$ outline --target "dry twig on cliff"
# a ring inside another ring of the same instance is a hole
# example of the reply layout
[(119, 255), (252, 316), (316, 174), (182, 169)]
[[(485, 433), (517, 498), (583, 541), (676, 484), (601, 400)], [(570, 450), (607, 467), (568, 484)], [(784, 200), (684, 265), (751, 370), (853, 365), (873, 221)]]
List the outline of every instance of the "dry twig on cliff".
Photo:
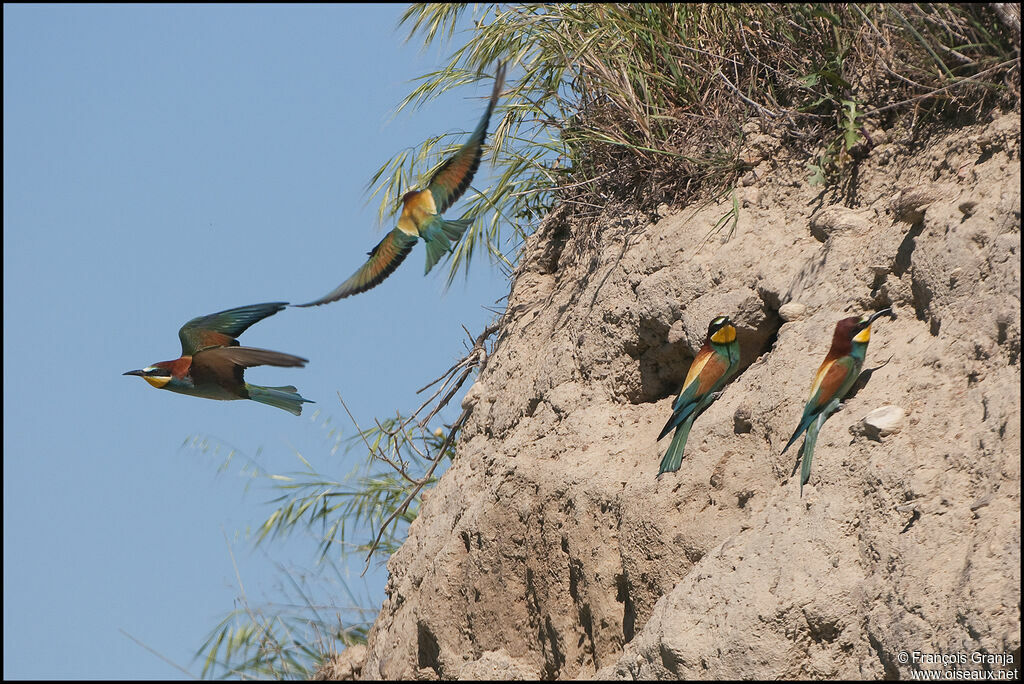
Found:
[[(395, 430), (395, 434), (399, 434), (416, 419), (432, 400), (448, 387), (447, 391), (418, 425), (421, 429), (442, 409), (446, 406), (462, 386), (474, 369), (480, 369), (485, 365), (487, 358), (486, 341), (500, 329), (500, 320), (485, 329), (474, 341), (472, 347), (466, 355), (438, 378), (418, 391), (423, 392), (434, 385), (440, 383), (439, 389)], [(443, 457), (453, 445), (457, 434), (472, 411), (468, 406), (450, 427), (444, 441), (437, 450), (427, 470), (422, 477), (415, 479), (411, 478), (404, 465), (398, 464), (389, 459), (385, 459), (388, 464), (413, 485), (404, 499), (381, 524), (376, 536), (367, 553), (363, 574), (368, 570), (370, 559), (378, 547), (389, 526), (408, 510), (411, 503), (417, 499), (425, 485), (433, 481), (432, 476)], [(378, 453), (371, 449), (372, 454)]]

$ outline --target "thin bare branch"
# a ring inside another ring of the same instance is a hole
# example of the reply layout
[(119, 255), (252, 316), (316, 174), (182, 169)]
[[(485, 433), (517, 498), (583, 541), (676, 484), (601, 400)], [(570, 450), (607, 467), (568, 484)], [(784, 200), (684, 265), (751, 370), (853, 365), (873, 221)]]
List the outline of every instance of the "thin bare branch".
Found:
[(408, 475), (405, 466), (401, 467), (392, 462), (381, 450), (375, 450), (366, 439), (362, 430), (341, 396), (340, 392), (338, 392), (338, 397), (340, 401), (356, 428), (357, 432), (361, 437), (369, 452), (392, 467), (401, 476), (413, 485), (419, 484), (419, 482)]
[(168, 664), (183, 673), (191, 679), (198, 680), (201, 678), (171, 660), (121, 628), (118, 631), (141, 647), (148, 651)]
[(962, 85), (968, 82), (977, 80), (990, 73), (1014, 65), (1015, 63), (1019, 65), (1020, 59), (1019, 57), (1001, 63), (983, 71), (968, 77), (963, 78), (942, 88), (938, 88), (929, 92), (895, 103), (867, 111), (862, 116), (876, 115), (880, 113), (886, 111), (907, 105), (917, 101), (933, 97)]
[[(437, 466), (453, 442), (456, 434), (470, 413), (470, 409), (466, 408), (452, 426), (425, 474), (415, 485), (402, 502), (382, 523), (367, 555), (363, 575), (369, 566), (369, 561), (389, 526), (405, 512), (431, 478)], [(486, 327), (484, 331), (475, 338), (473, 346), (461, 362), (452, 368), (462, 365), (466, 366), (458, 381), (454, 383), (448, 393), (437, 403), (428, 416), (418, 424), (422, 428), (445, 406), (458, 391), (475, 368), (482, 368), (487, 359), (486, 341), (501, 328), (504, 317)]]
[(381, 525), (374, 541), (371, 545), (365, 560), (365, 565), (361, 575), (362, 577), (369, 567), (370, 560), (380, 541), (389, 526), (401, 515), (406, 511), (408, 507), (416, 498), (442, 459), (446, 451), (451, 445), (456, 434), (470, 413), (470, 409), (465, 409), (453, 425), (445, 441), (438, 450), (437, 454), (421, 482), (412, 489), (401, 504), (389, 515)]

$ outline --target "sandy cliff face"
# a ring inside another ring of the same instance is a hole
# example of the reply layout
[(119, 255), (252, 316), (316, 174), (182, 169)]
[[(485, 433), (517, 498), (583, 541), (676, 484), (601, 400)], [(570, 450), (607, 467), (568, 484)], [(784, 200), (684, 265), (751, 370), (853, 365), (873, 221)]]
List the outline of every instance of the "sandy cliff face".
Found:
[[(403, 547), (391, 558), (388, 596), (370, 636), (363, 678), (906, 677), (913, 666), (900, 662), (899, 652), (1012, 654), (1020, 663), (1020, 117), (1009, 114), (916, 147), (905, 140), (881, 141), (864, 161), (847, 197), (835, 198), (807, 185), (805, 168), (783, 161), (772, 138), (751, 132), (756, 167), (736, 192), (739, 213), (732, 239), (706, 235), (733, 202), (665, 214), (658, 222), (609, 210), (599, 221), (562, 221), (557, 211), (531, 239), (509, 298), (509, 312), (493, 352), (464, 405), (473, 407), (453, 465), (429, 496)], [(803, 498), (793, 469), (798, 449), (779, 455), (799, 419), (806, 394), (838, 319), (888, 306), (897, 316), (876, 321), (864, 368), (880, 366), (823, 428)], [(744, 354), (742, 372), (694, 424), (680, 471), (655, 478), (668, 439), (655, 441), (710, 320), (722, 312), (736, 321)], [(864, 423), (867, 414), (888, 404), (903, 410), (887, 435)]]

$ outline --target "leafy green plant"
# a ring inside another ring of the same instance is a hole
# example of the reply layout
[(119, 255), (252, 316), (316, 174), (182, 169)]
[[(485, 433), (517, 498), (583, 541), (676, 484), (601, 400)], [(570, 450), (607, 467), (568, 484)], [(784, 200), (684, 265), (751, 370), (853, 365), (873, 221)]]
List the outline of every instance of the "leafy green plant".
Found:
[[(335, 562), (328, 561), (320, 565), (312, 580), (282, 567), (279, 572), (288, 582), (280, 589), (284, 600), (262, 606), (251, 605), (239, 575), (240, 605), (228, 613), (209, 633), (196, 654), (203, 659), (202, 676), (207, 677), (265, 677), (299, 679), (310, 679), (325, 656), (335, 653), (338, 648), (364, 642), (377, 611), (365, 607), (373, 602), (355, 597)], [(345, 595), (350, 603), (341, 609), (337, 605), (338, 594)], [(318, 601), (315, 594), (330, 592), (326, 601)], [(333, 582), (324, 581), (330, 576)]]
[[(331, 455), (344, 444), (346, 452), (365, 450), (366, 457), (346, 476), (337, 480), (325, 475), (301, 454), (296, 454), (301, 469), (287, 474), (270, 473), (250, 459), (243, 459), (242, 469), (254, 480), (266, 481), (281, 494), (270, 502), (274, 508), (252, 536), (257, 545), (300, 533), (312, 534), (318, 543), (317, 571), (309, 576), (321, 579), (331, 574), (350, 603), (341, 609), (332, 600), (318, 602), (313, 599), (313, 583), (281, 567), (288, 584), (281, 590), (293, 600), (254, 608), (250, 603), (239, 575), (240, 604), (213, 628), (196, 654), (204, 660), (203, 675), (309, 678), (326, 657), (343, 647), (363, 641), (376, 611), (363, 608), (373, 601), (357, 601), (335, 564), (354, 552), (366, 554), (365, 562), (390, 556), (406, 535), (407, 528), (418, 513), (424, 488), (435, 483), (442, 462), (453, 459), (455, 439), (469, 412), (465, 411), (447, 428), (429, 426), (487, 357), (487, 341), (499, 328), (494, 323), (473, 340), (466, 355), (419, 392), (436, 389), (413, 413), (376, 421), (372, 427), (361, 428), (349, 412), (356, 433), (342, 440), (335, 427), (328, 432), (339, 440)], [(221, 456), (223, 471), (240, 453), (206, 438), (190, 438), (185, 445)]]
[(722, 242), (726, 242), (732, 238), (737, 228), (740, 209), (735, 187), (729, 189), (716, 198), (716, 201), (720, 200), (727, 196), (730, 198), (729, 208), (716, 222), (701, 241), (701, 245), (705, 244), (712, 236), (718, 234), (727, 226), (729, 227), (728, 231), (724, 237)]
[(863, 139), (859, 131), (859, 125), (858, 120), (863, 114), (863, 112), (858, 112), (858, 103), (854, 100), (843, 99), (841, 103), (843, 107), (843, 118), (841, 125), (843, 136), (844, 147), (847, 152), (853, 149)]
[[(203, 659), (203, 676), (263, 676), (310, 679), (323, 657), (343, 647), (362, 642), (377, 611), (364, 607), (374, 602), (355, 597), (337, 564), (354, 551), (386, 558), (395, 550), (418, 511), (421, 488), (436, 482), (434, 465), (443, 458), (452, 458), (452, 441), (441, 428), (430, 430), (400, 415), (356, 432), (345, 440), (346, 452), (366, 450), (367, 458), (342, 479), (334, 480), (324, 475), (305, 457), (296, 453), (301, 469), (284, 475), (266, 472), (249, 459), (242, 468), (254, 478), (266, 481), (281, 494), (270, 502), (274, 509), (252, 536), (257, 545), (300, 532), (313, 535), (318, 541), (317, 570), (300, 574), (280, 566), (284, 600), (261, 606), (251, 605), (240, 575), (238, 606), (227, 614), (210, 632), (196, 654)], [(208, 439), (193, 439), (194, 447), (219, 454), (222, 448)], [(231, 463), (239, 452), (227, 448), (223, 463)], [(395, 524), (386, 527), (383, 522), (394, 514)], [(337, 605), (338, 594), (346, 599), (345, 605)], [(317, 601), (316, 595), (327, 593), (329, 598)], [(408, 502), (413, 486), (420, 486)]]
[[(1019, 63), (1012, 38), (989, 7), (960, 5), (867, 5), (814, 3), (793, 5), (593, 4), (497, 4), (417, 3), (408, 8), (399, 23), (427, 46), (454, 40), (461, 16), (471, 11), (475, 26), (442, 67), (423, 76), (397, 109), (412, 108), (477, 80), (500, 60), (512, 65), (491, 135), (488, 159), (496, 172), (487, 184), (475, 186), (464, 204), (464, 216), (476, 219), (450, 261), (448, 283), (481, 249), (506, 267), (516, 264), (514, 249), (557, 202), (579, 213), (598, 213), (623, 202), (650, 211), (664, 202), (677, 206), (714, 196), (733, 186), (744, 166), (738, 155), (742, 142), (739, 125), (752, 117), (762, 120), (764, 128), (785, 139), (792, 154), (807, 156), (812, 183), (831, 183), (846, 170), (865, 123), (886, 127), (901, 110), (958, 116), (1019, 97)], [(382, 222), (396, 212), (396, 200), (418, 180), (421, 184), (466, 135), (437, 136), (384, 162), (370, 180), (371, 198), (379, 198)]]
[[(365, 446), (368, 450), (368, 458), (345, 478), (336, 481), (321, 474), (302, 455), (298, 456), (304, 467), (299, 472), (271, 476), (282, 495), (270, 502), (277, 506), (258, 529), (255, 540), (259, 543), (303, 529), (315, 534), (319, 541), (319, 559), (323, 560), (332, 549), (341, 555), (354, 551), (368, 553), (373, 539), (352, 542), (353, 535), (380, 528), (383, 521), (394, 512), (413, 484), (432, 485), (437, 478), (426, 474), (431, 464), (443, 457), (452, 458), (452, 444), (445, 445), (445, 433), (439, 428), (433, 431), (414, 425), (400, 415), (358, 432), (349, 439), (350, 447), (360, 449)], [(404, 537), (404, 526), (416, 518), (419, 502), (417, 498), (396, 516), (400, 526), (389, 528), (373, 552), (390, 555)]]

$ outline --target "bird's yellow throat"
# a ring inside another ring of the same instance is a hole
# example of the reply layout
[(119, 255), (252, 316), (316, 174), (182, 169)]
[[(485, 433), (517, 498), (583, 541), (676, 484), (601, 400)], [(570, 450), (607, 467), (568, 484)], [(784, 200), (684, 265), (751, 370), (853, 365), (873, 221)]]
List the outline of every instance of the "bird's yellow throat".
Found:
[(711, 336), (711, 341), (717, 344), (728, 344), (733, 342), (736, 338), (736, 333), (735, 328), (731, 325), (725, 325)]
[(151, 385), (156, 388), (162, 388), (170, 382), (170, 376), (143, 376), (143, 379)]

